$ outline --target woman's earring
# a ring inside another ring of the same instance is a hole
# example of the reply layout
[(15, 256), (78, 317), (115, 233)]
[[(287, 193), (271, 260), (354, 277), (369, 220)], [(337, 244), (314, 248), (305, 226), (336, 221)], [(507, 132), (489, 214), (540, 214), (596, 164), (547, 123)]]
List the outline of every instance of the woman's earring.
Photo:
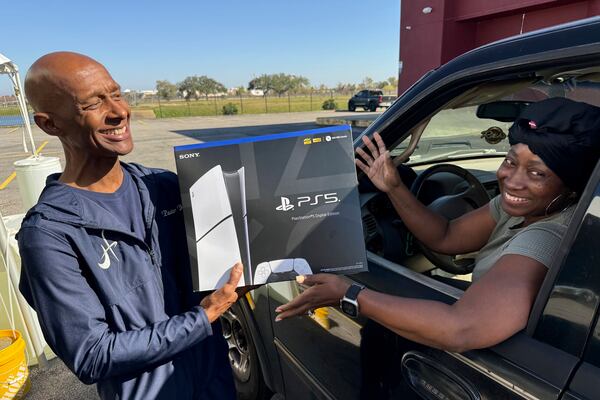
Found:
[(547, 205), (545, 209), (545, 213), (544, 216), (546, 217), (550, 215), (549, 211), (550, 207), (563, 195), (562, 193), (557, 196)]
[[(561, 212), (565, 210), (572, 204), (572, 200), (573, 200), (577, 197), (575, 192), (570, 192), (569, 194), (565, 196), (565, 201), (566, 199), (565, 206), (559, 211)], [(557, 211), (551, 211), (551, 206), (561, 197), (566, 193), (562, 193), (557, 196), (549, 203), (545, 209), (545, 213), (544, 216), (548, 216)], [(557, 209), (560, 208), (559, 206)]]

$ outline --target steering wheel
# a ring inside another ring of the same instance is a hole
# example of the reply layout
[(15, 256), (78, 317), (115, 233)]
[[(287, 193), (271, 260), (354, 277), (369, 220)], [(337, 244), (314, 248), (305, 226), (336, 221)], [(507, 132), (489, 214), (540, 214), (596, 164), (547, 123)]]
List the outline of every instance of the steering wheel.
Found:
[[(425, 181), (435, 174), (442, 173), (449, 173), (457, 176), (463, 179), (468, 185), (467, 189), (459, 193), (441, 196), (428, 205), (429, 209), (449, 220), (454, 219), (468, 212), (478, 208), (489, 202), (490, 198), (484, 186), (475, 176), (465, 169), (455, 165), (449, 164), (439, 164), (428, 168), (418, 175), (411, 187), (411, 191), (416, 198), (421, 200), (421, 190)], [(417, 243), (428, 260), (441, 269), (452, 274), (466, 274), (471, 273), (475, 265), (475, 260), (472, 258), (459, 258), (435, 252), (427, 248), (417, 240)]]

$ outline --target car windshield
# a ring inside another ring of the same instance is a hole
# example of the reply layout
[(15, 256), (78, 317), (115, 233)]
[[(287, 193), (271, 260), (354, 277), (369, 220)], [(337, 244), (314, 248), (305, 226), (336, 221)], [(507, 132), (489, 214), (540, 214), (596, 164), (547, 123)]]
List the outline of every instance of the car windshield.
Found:
[[(477, 105), (459, 108), (442, 110), (432, 117), (427, 125), (415, 150), (409, 159), (409, 163), (422, 162), (458, 158), (466, 158), (472, 156), (501, 156), (505, 155), (510, 146), (505, 138), (511, 123), (476, 117)], [(396, 148), (392, 154), (397, 153), (406, 147), (401, 145)]]

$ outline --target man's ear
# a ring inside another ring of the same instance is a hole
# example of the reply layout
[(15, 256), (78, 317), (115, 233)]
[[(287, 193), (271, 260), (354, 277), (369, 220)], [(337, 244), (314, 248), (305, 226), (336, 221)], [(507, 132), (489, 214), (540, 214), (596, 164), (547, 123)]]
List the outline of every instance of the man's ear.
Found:
[(40, 112), (36, 112), (34, 115), (34, 120), (37, 126), (45, 132), (50, 135), (55, 136), (60, 136), (60, 129), (56, 126), (52, 117), (47, 113)]

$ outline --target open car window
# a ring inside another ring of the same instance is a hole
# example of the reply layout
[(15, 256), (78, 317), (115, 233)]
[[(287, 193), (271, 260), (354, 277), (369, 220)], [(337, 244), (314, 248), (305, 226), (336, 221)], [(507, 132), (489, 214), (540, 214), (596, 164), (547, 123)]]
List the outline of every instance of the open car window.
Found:
[[(593, 69), (585, 70), (541, 73), (534, 78), (518, 79), (487, 83), (471, 88), (455, 98), (447, 102), (445, 106), (429, 117), (421, 136), (407, 163), (407, 165), (448, 161), (469, 158), (503, 156), (510, 147), (507, 137), (512, 121), (502, 121), (490, 118), (477, 117), (477, 111), (479, 106), (493, 102), (517, 102), (528, 103), (535, 102), (551, 97), (565, 97), (572, 100), (585, 102), (600, 107), (600, 74)], [(409, 135), (405, 140), (390, 149), (392, 157), (400, 155), (408, 149), (411, 138)]]
[[(440, 164), (453, 164), (464, 168), (476, 176), (491, 198), (500, 193), (495, 172), (510, 148), (508, 137), (509, 130), (520, 109), (513, 112), (512, 117), (483, 110), (491, 104), (525, 107), (529, 104), (551, 97), (563, 97), (600, 106), (600, 72), (600, 67), (572, 71), (539, 71), (522, 77), (484, 82), (466, 89), (429, 115), (424, 115), (420, 122), (411, 128), (411, 134), (389, 150), (397, 165), (402, 162), (404, 170), (411, 169), (418, 174), (425, 169)], [(449, 274), (434, 263), (418, 245), (417, 241), (397, 217), (386, 196), (367, 193), (363, 198), (363, 206), (366, 245), (368, 250), (386, 260), (415, 272), (434, 278), (442, 277), (471, 281), (470, 274)], [(454, 195), (465, 190), (465, 182), (451, 175), (441, 173), (424, 185), (419, 199), (428, 206), (441, 197)], [(458, 256), (454, 260), (472, 259), (478, 256), (477, 252)], [(393, 134), (386, 132), (386, 142), (395, 143)], [(394, 132), (397, 138), (403, 133), (399, 130)]]

